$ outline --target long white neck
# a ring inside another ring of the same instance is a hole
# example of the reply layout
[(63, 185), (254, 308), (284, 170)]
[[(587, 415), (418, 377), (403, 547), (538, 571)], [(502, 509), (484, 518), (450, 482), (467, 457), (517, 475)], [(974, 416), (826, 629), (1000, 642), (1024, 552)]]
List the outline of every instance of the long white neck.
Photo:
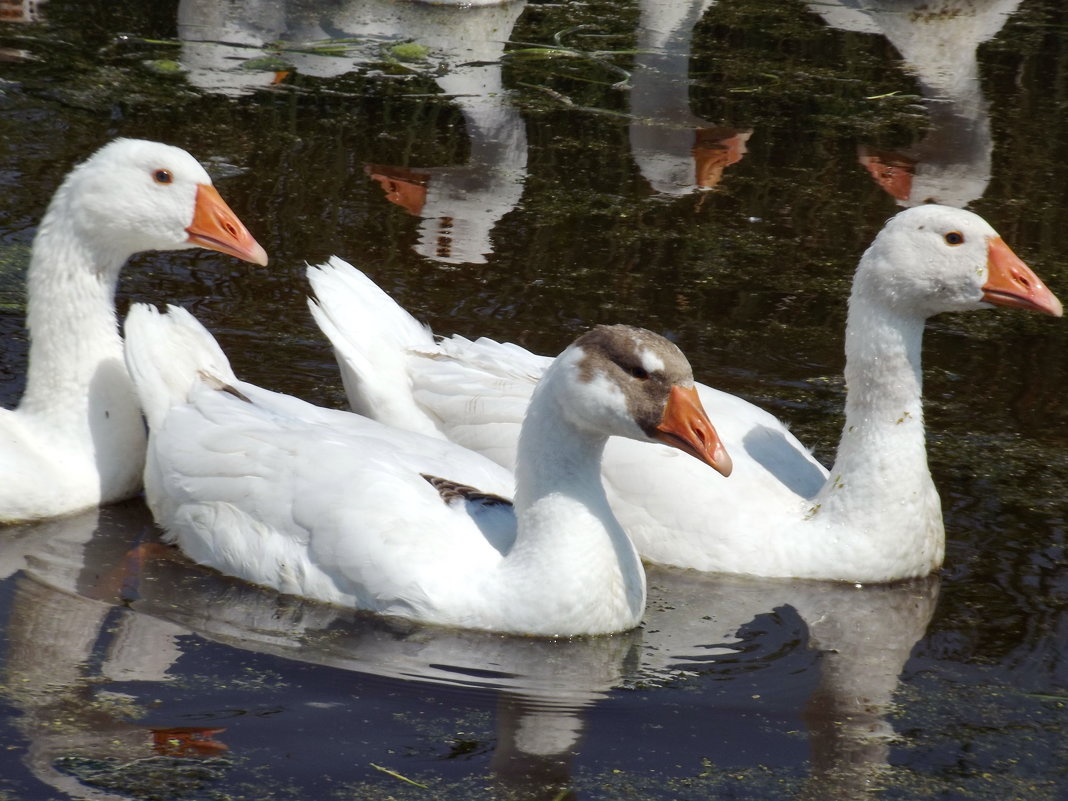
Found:
[(922, 408), (921, 347), (925, 319), (918, 313), (891, 307), (864, 273), (858, 273), (850, 300), (846, 337), (846, 419), (836, 458), (827, 483), (816, 498), (812, 515), (849, 528), (855, 539), (842, 547), (890, 549), (922, 564), (941, 558), (942, 526), (938, 496), (928, 471)]
[(517, 540), (502, 566), (502, 579), (514, 591), (523, 586), (543, 599), (538, 606), (539, 628), (544, 627), (546, 619), (555, 618), (573, 630), (612, 631), (636, 625), (642, 617), (646, 594), (645, 575), (638, 554), (610, 509), (600, 477), (601, 456), (608, 437), (587, 431), (568, 422), (553, 387), (563, 377), (559, 370), (549, 369), (537, 388), (524, 421), (518, 446), (515, 506), (518, 528)]
[(26, 389), (19, 405), (20, 412), (58, 418), (83, 419), (91, 395), (103, 393), (126, 405), (126, 399), (133, 403), (133, 389), (123, 362), (122, 341), (117, 328), (114, 298), (119, 271), (128, 254), (117, 251), (108, 243), (93, 244), (76, 230), (62, 189), (40, 224), (27, 277), (28, 291), (27, 323), (31, 337)]

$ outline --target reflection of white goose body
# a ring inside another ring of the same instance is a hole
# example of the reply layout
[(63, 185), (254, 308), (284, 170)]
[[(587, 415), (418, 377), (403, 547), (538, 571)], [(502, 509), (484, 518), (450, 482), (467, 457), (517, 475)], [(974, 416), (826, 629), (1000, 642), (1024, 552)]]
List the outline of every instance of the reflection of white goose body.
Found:
[(718, 183), (725, 167), (742, 158), (751, 131), (714, 126), (690, 113), (689, 66), (693, 29), (714, 0), (641, 0), (637, 47), (630, 93), (630, 109), (633, 119), (629, 126), (631, 153), (642, 174), (656, 192), (677, 195), (691, 192), (699, 187), (711, 187)]
[(757, 616), (789, 606), (806, 624), (808, 649), (819, 653), (819, 682), (802, 710), (810, 746), (812, 799), (860, 799), (887, 766), (894, 730), (885, 715), (892, 709), (901, 674), (916, 643), (923, 638), (937, 602), (940, 584), (937, 574), (909, 582), (859, 587), (844, 583), (772, 580), (708, 574), (655, 567), (649, 570), (650, 597), (644, 625), (642, 668), (653, 681), (674, 671), (701, 672), (723, 654), (714, 644), (734, 645), (741, 628)]
[[(840, 783), (850, 779), (858, 789), (886, 763), (889, 730), (884, 717), (911, 647), (923, 634), (937, 595), (937, 580), (858, 589), (851, 586), (720, 577), (655, 567), (650, 573), (650, 596), (642, 627), (624, 635), (566, 640), (506, 637), (355, 616), (339, 608), (286, 597), (198, 569), (179, 557), (128, 559), (122, 557), (150, 521), (138, 506), (112, 507), (96, 533), (97, 512), (2, 532), (2, 553), (16, 540), (29, 559), (26, 575), (15, 577), (3, 659), (5, 701), (21, 710), (17, 728), (26, 739), (24, 762), (38, 779), (77, 798), (118, 798), (80, 784), (76, 777), (56, 767), (62, 759), (94, 759), (113, 768), (185, 745), (191, 753), (217, 753), (232, 736), (212, 729), (155, 732), (129, 718), (137, 699), (158, 697), (153, 683), (188, 675), (188, 666), (173, 665), (192, 642), (213, 641), (238, 649), (401, 682), (390, 687), (394, 711), (397, 695), (420, 693), (419, 684), (439, 684), (473, 693), (500, 692), (493, 769), (499, 780), (544, 781), (548, 772), (566, 783), (572, 759), (582, 753), (586, 711), (596, 705), (628, 706), (635, 693), (611, 693), (614, 688), (691, 682), (693, 688), (763, 671), (778, 672), (783, 649), (789, 659), (796, 618), (781, 615), (784, 628), (745, 638), (740, 651), (735, 636), (753, 617), (790, 605), (809, 623), (809, 647), (819, 651), (819, 684), (805, 714), (812, 751), (813, 780), (838, 782), (839, 791), (819, 797), (846, 797)], [(673, 695), (661, 689), (640, 703), (650, 706)], [(288, 688), (264, 691), (293, 700)], [(705, 716), (709, 710), (699, 705), (692, 716)], [(207, 726), (231, 725), (226, 721), (208, 720)]]
[[(920, 355), (925, 318), (942, 311), (986, 308), (990, 304), (1014, 305), (1060, 315), (1061, 304), (982, 219), (968, 211), (928, 206), (904, 211), (888, 222), (861, 260), (853, 283), (846, 337), (846, 421), (834, 467), (829, 476), (778, 420), (739, 398), (700, 385), (701, 397), (736, 465), (730, 480), (718, 482), (708, 470), (659, 449), (639, 451), (620, 441), (608, 444), (602, 470), (613, 508), (646, 560), (719, 572), (864, 581), (883, 581), (927, 574), (943, 561), (944, 536), (938, 495), (927, 468), (922, 413)], [(337, 262), (330, 268), (308, 270), (319, 305), (312, 311), (334, 345), (352, 408), (397, 426), (445, 436), (508, 466), (514, 464), (516, 431), (531, 390), (547, 361), (516, 346), (456, 337), (437, 342), (365, 277)]]
[(409, 181), (411, 194), (403, 206), (422, 219), (416, 251), (427, 258), (447, 263), (484, 263), (493, 250), (490, 233), (497, 222), (520, 202), (527, 165), (527, 140), (525, 124), (504, 87), (500, 60), (511, 31), (526, 5), (524, 0), (503, 3), (470, 8), (391, 2), (349, 4), (333, 21), (343, 32), (368, 32), (388, 40), (409, 39), (428, 49), (428, 64), (436, 83), (461, 112), (470, 144), (469, 160), (465, 166), (406, 169), (402, 178), (382, 164), (367, 167), (390, 193), (392, 181)]
[(0, 22), (18, 22), (33, 23), (41, 21), (44, 17), (41, 6), (46, 5), (47, 0), (5, 0), (0, 10)]
[(177, 18), (178, 35), (182, 43), (180, 60), (188, 81), (199, 88), (221, 95), (239, 96), (270, 85), (276, 80), (276, 73), (266, 69), (247, 69), (242, 66), (253, 59), (268, 57), (264, 45), (276, 40), (285, 27), (285, 0), (245, 0), (241, 3), (216, 0), (181, 0), (178, 5)]
[(982, 196), (990, 179), (992, 147), (988, 105), (982, 93), (977, 56), (978, 45), (993, 38), (1018, 7), (1020, 0), (834, 0), (809, 4), (832, 27), (885, 36), (898, 50), (908, 70), (916, 75), (931, 118), (931, 130), (922, 141), (891, 155), (862, 147), (861, 159), (884, 188), (904, 206), (933, 202), (962, 207)]
[(138, 403), (127, 373), (114, 308), (114, 296), (122, 264), (135, 253), (147, 250), (180, 250), (200, 245), (265, 265), (266, 255), (218, 194), (201, 165), (184, 150), (152, 142), (117, 139), (72, 171), (55, 194), (37, 232), (27, 279), (27, 320), (31, 341), (25, 392), (16, 410), (0, 410), (0, 521), (38, 519), (67, 513), (132, 496), (138, 491), (146, 439)]
[[(90, 801), (128, 801), (129, 796), (105, 791), (64, 769), (61, 760), (69, 757), (126, 763), (155, 756), (163, 739), (149, 728), (129, 721), (129, 696), (95, 691), (102, 683), (101, 675), (115, 681), (163, 681), (180, 652), (174, 639), (187, 631), (167, 621), (130, 614), (114, 618), (115, 607), (123, 601), (118, 590), (123, 579), (123, 551), (128, 544), (119, 537), (96, 537), (102, 511), (96, 509), (32, 525), (0, 528), (0, 550), (6, 558), (12, 546), (24, 555), (23, 574), (9, 579), (14, 588), (9, 617), (2, 622), (7, 647), (0, 658), (4, 701), (20, 709), (19, 729), (28, 741), (21, 758), (34, 777), (68, 797)], [(110, 638), (107, 649), (94, 653), (103, 635)], [(0, 573), (7, 578), (6, 564), (0, 564)]]
[(484, 457), (447, 442), (397, 430), (350, 413), (323, 409), (237, 381), (213, 338), (187, 313), (175, 308), (165, 317), (149, 307), (135, 306), (126, 320), (127, 360), (151, 428), (144, 490), (155, 519), (192, 559), (228, 574), (303, 597), (444, 625), (543, 635), (616, 632), (638, 624), (645, 602), (644, 573), (635, 550), (609, 509), (598, 471), (603, 446), (610, 434), (671, 443), (729, 473), (729, 462), (697, 401), (688, 364), (676, 347), (649, 332), (620, 326), (594, 329), (565, 351), (544, 374), (524, 423), (517, 462), (515, 505), (483, 493), (512, 494), (512, 475)]
[[(267, 43), (280, 40), (302, 46), (281, 54), (279, 61), (306, 75), (331, 79), (370, 64), (382, 63), (391, 45), (409, 41), (425, 49), (425, 58), (405, 63), (411, 68), (430, 75), (463, 116), (471, 150), (466, 166), (422, 168), (368, 165), (368, 172), (383, 185), (389, 198), (422, 219), (416, 251), (428, 258), (448, 263), (483, 263), (492, 251), (491, 230), (521, 199), (527, 164), (527, 139), (524, 121), (503, 86), (500, 62), (508, 36), (525, 7), (525, 0), (488, 3), (434, 3), (387, 0), (311, 4), (286, 9), (283, 3), (251, 0), (206, 3), (201, 0), (181, 0), (179, 20), (188, 80), (206, 90), (229, 94), (251, 92), (275, 81), (275, 72), (241, 68), (243, 63), (267, 56)], [(344, 51), (316, 52), (315, 42), (345, 40)]]

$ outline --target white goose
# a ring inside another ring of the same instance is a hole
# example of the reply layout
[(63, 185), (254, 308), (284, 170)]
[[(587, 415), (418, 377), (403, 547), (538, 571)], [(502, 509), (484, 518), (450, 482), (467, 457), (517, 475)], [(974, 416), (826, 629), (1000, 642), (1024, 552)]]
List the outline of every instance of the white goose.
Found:
[[(190, 314), (172, 306), (167, 316), (141, 304), (130, 311), (126, 324), (126, 359), (144, 407), (150, 431), (145, 479), (146, 500), (157, 522), (188, 556), (219, 571), (294, 595), (435, 624), (535, 635), (599, 634), (627, 629), (639, 623), (645, 604), (645, 576), (637, 553), (611, 512), (598, 474), (601, 454), (609, 435), (667, 442), (728, 474), (731, 464), (700, 405), (687, 360), (675, 346), (648, 331), (622, 326), (595, 329), (577, 340), (547, 369), (531, 400), (519, 441), (516, 476), (482, 456), (445, 441), (391, 428), (348, 412), (324, 409), (238, 381), (213, 338)], [(510, 496), (515, 486), (515, 507), (499, 495)]]
[(25, 393), (15, 410), (0, 410), (0, 522), (49, 518), (132, 496), (140, 489), (146, 435), (138, 403), (124, 363), (114, 304), (115, 291), (121, 267), (130, 256), (141, 251), (206, 247), (263, 265), (267, 256), (218, 194), (204, 168), (184, 150), (153, 142), (120, 139), (112, 142), (73, 170), (56, 192), (35, 236), (28, 274), (27, 323), (31, 337)]
[[(741, 399), (699, 384), (700, 395), (735, 463), (731, 480), (719, 483), (704, 466), (660, 448), (637, 450), (622, 440), (608, 443), (602, 473), (613, 510), (647, 561), (703, 570), (768, 576), (875, 582), (925, 575), (940, 566), (945, 548), (939, 498), (927, 467), (921, 397), (921, 344), (925, 318), (943, 311), (981, 309), (997, 303), (1061, 316), (1063, 306), (983, 219), (968, 211), (938, 206), (922, 206), (902, 212), (888, 222), (861, 259), (853, 284), (846, 334), (846, 420), (833, 470), (824, 470), (778, 419)], [(510, 467), (514, 464), (519, 423), (535, 382), (549, 362), (514, 345), (455, 337), (439, 342), (357, 270), (338, 259), (307, 271), (317, 299), (311, 311), (334, 346), (353, 410), (399, 427), (446, 437)]]

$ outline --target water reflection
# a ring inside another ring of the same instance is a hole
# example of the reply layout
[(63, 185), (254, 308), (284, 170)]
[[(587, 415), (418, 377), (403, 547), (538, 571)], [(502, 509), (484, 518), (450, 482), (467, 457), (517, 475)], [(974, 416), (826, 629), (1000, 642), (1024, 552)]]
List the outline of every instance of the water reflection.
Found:
[(42, 6), (46, 5), (47, 0), (0, 0), (0, 22), (40, 22), (44, 17)]
[(284, 78), (286, 70), (269, 68), (280, 66), (280, 62), (270, 63), (266, 44), (282, 40), (286, 25), (286, 0), (237, 0), (218, 2), (211, 0), (181, 0), (178, 5), (177, 18), (178, 35), (182, 43), (180, 61), (190, 84), (207, 91), (228, 96), (239, 96), (273, 84)]
[[(0, 23), (32, 23), (41, 22), (44, 18), (43, 7), (48, 0), (0, 0)], [(34, 56), (30, 51), (20, 48), (0, 46), (0, 63), (33, 60)]]
[[(112, 761), (121, 762), (217, 753), (226, 747), (211, 738), (219, 729), (153, 728), (130, 722), (139, 712), (136, 700), (128, 695), (100, 689), (101, 681), (167, 681), (167, 669), (180, 654), (173, 640), (179, 629), (168, 622), (114, 614), (137, 570), (124, 554), (127, 536), (95, 537), (100, 513), (95, 511), (34, 526), (19, 526), (3, 530), (1, 574), (6, 578), (15, 572), (13, 597), (5, 628), (6, 647), (1, 677), (4, 696), (23, 713), (17, 724), (29, 744), (23, 761), (34, 776), (47, 785), (72, 797), (104, 801), (126, 797), (85, 786), (79, 778), (61, 766), (72, 759), (87, 764)], [(94, 666), (94, 651), (111, 623), (115, 623), (102, 660)], [(33, 579), (34, 575), (47, 576), (47, 583)]]
[[(381, 186), (385, 199), (420, 219), (414, 251), (429, 259), (448, 264), (485, 263), (493, 251), (492, 233), (497, 223), (520, 203), (527, 171), (528, 143), (525, 122), (503, 83), (502, 58), (514, 27), (526, 7), (525, 0), (463, 8), (392, 0), (354, 0), (339, 4), (292, 0), (181, 0), (177, 25), (182, 43), (181, 61), (190, 82), (207, 91), (234, 96), (276, 85), (291, 73), (332, 79), (355, 70), (391, 67), (381, 78), (395, 79), (417, 74), (431, 78), (462, 116), (469, 150), (465, 163), (447, 166), (367, 163), (364, 172)], [(654, 192), (677, 196), (720, 184), (726, 168), (743, 158), (752, 130), (711, 123), (691, 114), (689, 68), (693, 29), (714, 0), (642, 0), (637, 35), (637, 51), (627, 92), (630, 106), (629, 138), (632, 158)], [(397, 131), (382, 131), (385, 136), (404, 135)]]
[(685, 194), (700, 188), (712, 188), (719, 184), (726, 168), (743, 158), (752, 130), (711, 124), (691, 113), (689, 69), (693, 29), (715, 0), (641, 0), (637, 45), (630, 95), (630, 107), (633, 118), (629, 125), (629, 137), (632, 155), (642, 174), (656, 192), (671, 195)]
[[(6, 627), (3, 685), (7, 700), (23, 713), (17, 725), (29, 744), (24, 763), (38, 780), (75, 798), (117, 799), (100, 789), (120, 781), (114, 773), (149, 764), (177, 784), (200, 769), (224, 771), (216, 764), (229, 745), (223, 727), (152, 727), (136, 723), (152, 685), (182, 676), (183, 638), (193, 635), (238, 649), (410, 684), (444, 686), (497, 695), (497, 741), (490, 766), (498, 783), (537, 797), (557, 798), (572, 785), (572, 764), (587, 736), (587, 715), (598, 705), (618, 701), (619, 688), (639, 687), (670, 696), (677, 681), (725, 681), (769, 671), (807, 644), (796, 636), (798, 615), (808, 628), (807, 646), (819, 656), (808, 663), (819, 675), (803, 714), (809, 733), (814, 798), (850, 798), (885, 768), (893, 732), (885, 718), (905, 660), (925, 630), (937, 598), (938, 580), (862, 589), (849, 585), (719, 578), (688, 571), (655, 569), (650, 572), (650, 603), (643, 627), (625, 635), (552, 641), (432, 628), (362, 615), (261, 590), (191, 565), (174, 550), (157, 545), (146, 509), (135, 503), (39, 525), (2, 529), (2, 575), (15, 585)], [(768, 616), (775, 607), (792, 609), (777, 627)], [(637, 739), (642, 740), (640, 706), (631, 711)], [(759, 633), (746, 632), (755, 617), (766, 621)], [(146, 682), (145, 691), (131, 694), (129, 682)], [(109, 682), (123, 682), (123, 692), (109, 690)]]
[[(399, 70), (430, 76), (461, 113), (470, 150), (466, 164), (443, 167), (367, 164), (367, 174), (382, 185), (386, 199), (421, 219), (415, 252), (442, 263), (484, 263), (493, 250), (491, 234), (495, 224), (521, 201), (527, 164), (526, 125), (503, 86), (501, 60), (508, 37), (525, 6), (525, 0), (467, 7), (389, 0), (353, 0), (341, 3), (274, 0), (183, 0), (179, 5), (179, 35), (183, 42), (182, 63), (192, 84), (206, 90), (235, 96), (277, 83), (291, 70), (317, 78), (332, 78), (367, 66), (391, 63)], [(407, 135), (402, 131), (383, 131), (383, 135)]]
[(731, 643), (747, 622), (773, 608), (790, 607), (807, 627), (808, 647), (819, 653), (818, 683), (802, 710), (810, 747), (810, 775), (808, 797), (823, 799), (853, 799), (868, 790), (887, 766), (894, 731), (886, 718), (902, 671), (914, 646), (924, 635), (936, 607), (940, 583), (938, 576), (901, 584), (863, 587), (854, 584), (807, 581), (778, 581), (712, 576), (694, 571), (649, 568), (650, 599), (646, 622), (644, 669), (659, 672), (663, 670), (697, 670), (712, 659), (709, 643)]
[(988, 103), (982, 93), (977, 54), (979, 45), (993, 38), (1017, 9), (1021, 0), (852, 0), (821, 0), (808, 3), (833, 28), (882, 35), (896, 48), (908, 69), (916, 76), (930, 120), (930, 131), (918, 142), (902, 150), (889, 151), (863, 145), (858, 148), (859, 160), (879, 186), (904, 207), (931, 202), (963, 207), (982, 196), (990, 180), (992, 149)]

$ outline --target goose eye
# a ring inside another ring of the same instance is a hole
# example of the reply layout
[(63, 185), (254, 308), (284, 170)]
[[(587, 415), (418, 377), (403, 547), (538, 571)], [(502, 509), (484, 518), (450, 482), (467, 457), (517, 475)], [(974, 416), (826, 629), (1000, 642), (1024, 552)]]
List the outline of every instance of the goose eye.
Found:
[(630, 374), (630, 375), (640, 380), (645, 380), (649, 378), (649, 372), (639, 365), (635, 365), (624, 369)]
[(946, 243), (952, 246), (963, 244), (964, 240), (963, 234), (958, 231), (950, 231), (943, 236)]
[(154, 172), (153, 177), (156, 182), (160, 184), (170, 184), (173, 180), (173, 175), (169, 170), (163, 169), (159, 169)]

